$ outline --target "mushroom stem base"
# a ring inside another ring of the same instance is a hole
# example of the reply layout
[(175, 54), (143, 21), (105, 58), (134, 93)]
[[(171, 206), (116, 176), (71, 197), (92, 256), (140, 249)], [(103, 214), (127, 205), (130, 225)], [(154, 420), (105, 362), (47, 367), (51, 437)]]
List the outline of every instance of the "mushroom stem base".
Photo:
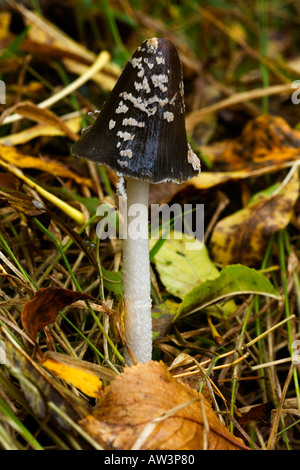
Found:
[[(151, 308), (151, 292), (150, 271), (149, 250), (148, 227), (148, 210), (149, 182), (137, 180), (128, 177), (127, 184), (127, 235), (123, 242), (123, 283), (125, 310), (124, 321), (126, 341), (137, 362), (147, 362), (151, 360), (152, 352), (152, 331)], [(132, 364), (129, 354), (125, 354), (125, 359), (127, 364)]]

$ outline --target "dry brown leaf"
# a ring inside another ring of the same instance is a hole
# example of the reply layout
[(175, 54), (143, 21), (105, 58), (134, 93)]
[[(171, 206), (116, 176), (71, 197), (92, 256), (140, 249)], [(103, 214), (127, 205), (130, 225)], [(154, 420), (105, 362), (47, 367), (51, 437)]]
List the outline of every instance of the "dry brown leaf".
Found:
[(4, 187), (0, 185), (0, 200), (5, 200), (12, 207), (17, 211), (25, 214), (30, 217), (36, 217), (42, 214), (46, 214), (46, 210), (38, 204), (40, 202), (31, 197), (26, 194), (19, 191)]
[(259, 176), (268, 173), (276, 172), (284, 168), (292, 166), (300, 157), (300, 131), (289, 126), (285, 120), (277, 116), (262, 115), (248, 122), (240, 136), (228, 142), (223, 141), (207, 146), (201, 146), (200, 150), (214, 164), (214, 171), (204, 171), (197, 177), (195, 177), (182, 185), (181, 189), (191, 185), (200, 190), (207, 190), (234, 181), (239, 181)]
[(276, 172), (283, 168), (289, 167), (293, 165), (293, 159), (290, 163), (290, 161), (281, 163), (279, 162), (273, 165), (270, 165), (255, 169), (248, 169), (233, 171), (223, 171), (225, 172), (209, 171), (201, 172), (200, 175), (191, 179), (187, 182), (182, 185), (181, 190), (191, 185), (200, 190), (207, 190), (229, 183), (241, 181), (247, 179), (257, 177), (269, 173)]
[(23, 307), (21, 314), (21, 318), (22, 324), (31, 339), (35, 340), (36, 335), (39, 330), (54, 322), (60, 310), (78, 300), (89, 299), (95, 299), (91, 296), (84, 293), (61, 288), (51, 287), (43, 288), (36, 292), (34, 298), (26, 303)]
[(257, 266), (262, 262), (268, 243), (272, 234), (277, 231), (286, 227), (290, 221), (293, 214), (295, 204), (299, 195), (299, 180), (298, 171), (294, 171), (292, 177), (280, 191), (275, 191), (270, 195), (262, 193), (258, 195), (254, 202), (250, 203), (244, 208), (226, 217), (218, 222), (214, 229), (211, 237), (210, 248), (214, 261), (223, 265), (241, 263), (248, 266)]
[(10, 173), (4, 172), (0, 172), (0, 186), (14, 190), (20, 189), (19, 188), (20, 186), (18, 178), (16, 178), (16, 176)]
[(93, 416), (88, 417), (79, 423), (86, 431), (106, 449), (118, 449), (127, 450), (131, 449), (152, 450), (201, 450), (205, 448), (212, 450), (235, 450), (247, 448), (242, 441), (229, 432), (225, 426), (221, 423), (204, 397), (180, 381), (172, 377), (167, 368), (162, 362), (152, 361), (127, 368), (106, 389)]
[(231, 170), (254, 169), (294, 160), (300, 158), (300, 131), (291, 128), (283, 118), (277, 116), (261, 115), (247, 124), (240, 136), (232, 141), (223, 152), (222, 156), (225, 166)]
[(235, 93), (230, 96), (225, 98), (218, 102), (201, 109), (193, 111), (187, 115), (186, 120), (186, 127), (187, 131), (191, 134), (193, 133), (197, 125), (209, 114), (213, 114), (218, 112), (223, 109), (229, 108), (238, 104), (242, 104), (249, 107), (248, 103), (252, 100), (260, 99), (262, 97), (275, 95), (286, 94), (287, 96), (292, 94), (293, 90), (290, 83), (286, 83), (288, 84), (274, 85), (267, 87), (257, 88), (252, 90), (239, 92)]
[(251, 406), (249, 410), (243, 414), (238, 420), (239, 424), (242, 428), (250, 436), (254, 428), (258, 429), (265, 442), (267, 441), (269, 434), (271, 426), (271, 413), (275, 406), (272, 402), (267, 402), (262, 404)]
[(64, 48), (57, 44), (49, 44), (38, 41), (34, 39), (34, 33), (31, 39), (26, 39), (21, 43), (20, 48), (21, 50), (35, 55), (35, 57), (43, 57), (47, 56), (48, 57), (62, 59), (66, 59), (66, 58), (89, 64), (91, 63), (91, 58), (84, 57), (80, 52), (78, 54), (76, 50), (70, 50), (66, 47)]

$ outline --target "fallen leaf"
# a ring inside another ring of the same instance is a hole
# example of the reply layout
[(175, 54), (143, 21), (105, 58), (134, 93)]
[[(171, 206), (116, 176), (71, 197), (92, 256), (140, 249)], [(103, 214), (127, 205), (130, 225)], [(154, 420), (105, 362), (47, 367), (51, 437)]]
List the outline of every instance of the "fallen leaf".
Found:
[(270, 432), (271, 426), (271, 412), (275, 407), (272, 402), (269, 402), (261, 404), (252, 406), (247, 412), (243, 413), (241, 418), (237, 419), (242, 429), (250, 435), (253, 436), (252, 432), (254, 427), (259, 430), (260, 434), (265, 441), (267, 441)]
[(183, 188), (190, 185), (194, 186), (196, 189), (205, 190), (230, 182), (242, 180), (277, 171), (283, 168), (291, 166), (300, 156), (299, 145), (300, 147), (300, 130), (291, 128), (282, 117), (266, 115), (264, 114), (249, 121), (239, 136), (231, 141), (223, 141), (208, 145), (204, 145), (200, 146), (201, 153), (203, 153), (214, 166), (214, 171), (202, 171), (200, 175), (183, 184)]
[(62, 353), (58, 353), (53, 351), (48, 351), (42, 356), (41, 362), (44, 366), (44, 361), (49, 360), (71, 367), (75, 368), (80, 371), (81, 370), (88, 371), (101, 379), (105, 381), (110, 382), (116, 378), (118, 374), (111, 369), (98, 364), (88, 362), (80, 359), (76, 357), (72, 357)]
[(219, 420), (210, 405), (203, 396), (179, 380), (172, 377), (167, 368), (162, 362), (152, 361), (127, 368), (106, 388), (97, 408), (93, 414), (79, 422), (83, 429), (87, 432), (106, 449), (131, 450), (201, 450), (206, 448), (210, 450), (238, 450), (247, 448), (241, 439), (237, 439)]
[(35, 294), (34, 298), (26, 303), (22, 308), (21, 317), (22, 325), (32, 340), (34, 340), (38, 331), (48, 325), (54, 322), (60, 310), (78, 300), (91, 299), (95, 300), (93, 297), (86, 293), (55, 287), (40, 288)]
[(36, 170), (44, 171), (56, 176), (70, 178), (80, 184), (85, 184), (91, 187), (91, 183), (90, 179), (81, 177), (63, 165), (58, 162), (45, 158), (39, 158), (28, 155), (24, 155), (15, 148), (11, 146), (1, 145), (0, 143), (0, 158), (9, 163), (19, 168), (32, 168)]
[[(205, 245), (195, 238), (191, 240), (181, 233), (175, 231), (170, 233), (170, 238), (166, 239), (153, 259), (153, 261), (158, 272), (161, 280), (167, 291), (173, 295), (182, 299), (196, 286), (207, 280), (217, 278), (220, 273), (216, 266), (211, 260), (207, 249)], [(234, 301), (231, 300), (218, 308), (217, 313), (227, 316), (235, 311), (236, 307)], [(216, 308), (212, 306), (209, 312), (214, 315)], [(150, 247), (154, 246), (154, 240), (150, 240)]]
[(270, 282), (265, 276), (254, 269), (246, 266), (238, 265), (231, 265), (223, 268), (218, 277), (212, 280), (208, 280), (197, 286), (186, 295), (179, 307), (175, 320), (181, 315), (205, 308), (213, 303), (219, 302), (229, 297), (246, 294), (254, 294), (268, 296), (280, 300), (280, 296)]
[(76, 42), (55, 25), (35, 12), (24, 7), (24, 5), (18, 3), (14, 6), (20, 13), (22, 15), (27, 26), (29, 26), (27, 37), (41, 44), (47, 44), (59, 48), (59, 49), (68, 51), (80, 56), (85, 60), (92, 62), (95, 58), (95, 54), (87, 49), (86, 47)]
[(200, 176), (191, 179), (183, 185), (183, 189), (184, 188), (191, 185), (195, 187), (195, 189), (202, 190), (207, 190), (228, 183), (241, 181), (247, 179), (257, 177), (269, 173), (276, 172), (285, 167), (292, 166), (293, 162), (288, 161), (281, 164), (279, 162), (272, 165), (268, 165), (252, 170), (249, 168), (241, 170), (220, 172), (216, 171), (205, 171), (201, 172)]
[(22, 192), (0, 185), (0, 199), (7, 201), (16, 211), (23, 213), (31, 217), (36, 217), (42, 214), (46, 214), (46, 209), (42, 206), (40, 204), (36, 199)]
[(29, 101), (23, 101), (25, 102), (20, 102), (11, 107), (7, 109), (2, 113), (0, 123), (3, 122), (8, 115), (13, 113), (17, 113), (30, 120), (49, 126), (59, 129), (63, 135), (65, 135), (71, 139), (75, 141), (79, 138), (78, 137), (63, 120), (50, 110), (41, 108)]
[[(39, 137), (63, 136), (66, 133), (58, 127), (44, 124), (38, 124), (24, 130), (0, 138), (0, 144), (7, 146), (13, 146), (23, 144), (28, 142)], [(77, 132), (81, 129), (80, 116), (77, 116), (64, 121), (68, 127), (73, 133)]]
[(216, 225), (212, 233), (210, 244), (210, 248), (212, 256), (215, 262), (224, 265), (239, 263), (254, 267), (261, 264), (270, 238), (273, 233), (284, 228), (290, 221), (293, 214), (293, 210), (299, 194), (299, 180), (298, 171), (295, 171), (289, 181), (284, 185), (280, 191), (278, 187), (272, 187), (270, 192), (266, 191), (262, 192), (249, 202), (247, 206), (241, 210), (219, 221)]
[(55, 359), (49, 358), (45, 358), (41, 363), (42, 366), (70, 384), (74, 385), (77, 388), (90, 397), (99, 398), (101, 395), (103, 387), (102, 382), (98, 376), (87, 369), (85, 371), (82, 366), (81, 368), (75, 366), (63, 363)]
[(229, 143), (222, 155), (222, 160), (226, 166), (232, 170), (253, 169), (285, 162), (298, 159), (300, 155), (299, 146), (300, 148), (300, 131), (291, 128), (285, 120), (281, 117), (264, 114), (250, 121), (243, 130), (240, 136)]
[(20, 183), (20, 182), (16, 176), (10, 173), (2, 172), (0, 174), (0, 186), (4, 187), (5, 188), (9, 188), (15, 190), (19, 189)]
[[(206, 246), (197, 239), (189, 239), (183, 233), (172, 231), (169, 236), (152, 259), (158, 272), (161, 280), (168, 292), (177, 297), (182, 298), (187, 293), (196, 285), (205, 280), (214, 278), (218, 276), (219, 272), (215, 265), (210, 258)], [(153, 248), (157, 240), (150, 240), (150, 248)]]
[[(18, 4), (16, 7), (23, 16), (27, 25), (31, 25), (28, 31), (27, 39), (34, 41), (34, 51), (44, 48), (48, 49), (53, 56), (63, 55), (62, 62), (68, 71), (81, 75), (86, 72), (85, 63), (92, 64), (96, 59), (96, 54), (81, 44), (75, 41), (63, 31), (49, 21), (32, 11), (27, 9), (22, 5)], [(116, 64), (109, 64), (104, 70), (93, 75), (91, 79), (102, 86), (104, 83), (104, 88), (111, 90), (115, 82), (121, 71), (120, 67)], [(30, 48), (30, 44), (25, 41), (24, 48)], [(73, 55), (73, 60), (70, 56)], [(106, 69), (108, 69), (106, 74)]]

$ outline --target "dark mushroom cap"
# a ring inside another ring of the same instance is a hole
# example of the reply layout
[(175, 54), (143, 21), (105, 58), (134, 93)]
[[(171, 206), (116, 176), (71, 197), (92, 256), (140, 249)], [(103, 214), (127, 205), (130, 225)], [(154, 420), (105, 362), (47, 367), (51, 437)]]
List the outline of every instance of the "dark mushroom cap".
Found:
[(187, 142), (185, 126), (184, 101), (181, 64), (176, 49), (169, 40), (160, 38), (152, 38), (145, 41), (135, 52), (123, 70), (95, 122), (72, 147), (73, 154), (105, 165), (120, 175), (145, 180), (156, 183), (168, 181), (179, 182), (185, 181), (198, 174), (200, 170), (200, 162)]

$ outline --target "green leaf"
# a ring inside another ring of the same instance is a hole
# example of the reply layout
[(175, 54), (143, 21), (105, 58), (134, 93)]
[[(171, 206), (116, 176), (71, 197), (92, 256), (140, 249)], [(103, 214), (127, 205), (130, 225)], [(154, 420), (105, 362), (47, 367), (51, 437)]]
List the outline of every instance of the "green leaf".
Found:
[(101, 265), (101, 270), (102, 274), (104, 287), (110, 292), (113, 293), (118, 296), (122, 296), (123, 291), (122, 276), (122, 272), (117, 272), (109, 271), (104, 268)]
[[(153, 258), (153, 261), (159, 274), (161, 282), (163, 283), (167, 291), (171, 294), (182, 299), (191, 289), (200, 283), (209, 279), (213, 279), (219, 275), (219, 271), (210, 259), (207, 249), (200, 241), (195, 238), (193, 239), (187, 238), (184, 234), (174, 231), (170, 233), (170, 238), (167, 238)], [(157, 241), (152, 239), (150, 242), (150, 247), (153, 248)]]
[(238, 264), (224, 267), (219, 276), (212, 280), (208, 280), (197, 286), (185, 295), (174, 320), (175, 321), (180, 315), (193, 312), (204, 308), (212, 304), (237, 295), (250, 294), (262, 295), (272, 297), (278, 299), (282, 298), (266, 277), (254, 269)]

